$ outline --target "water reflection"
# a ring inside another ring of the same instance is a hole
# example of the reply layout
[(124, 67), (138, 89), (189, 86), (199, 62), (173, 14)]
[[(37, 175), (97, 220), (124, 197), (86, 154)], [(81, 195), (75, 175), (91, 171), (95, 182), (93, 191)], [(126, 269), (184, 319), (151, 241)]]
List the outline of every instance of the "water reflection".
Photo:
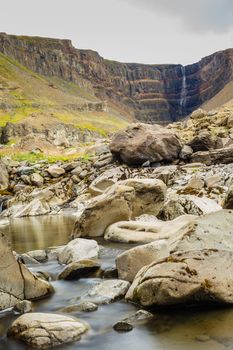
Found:
[(65, 215), (51, 215), (34, 217), (24, 218), (16, 218), (10, 220), (9, 225), (1, 227), (1, 231), (4, 232), (12, 243), (12, 248), (19, 253), (21, 253), (32, 250), (37, 249), (43, 249), (52, 246), (62, 245), (67, 243), (69, 241), (69, 237), (72, 231), (75, 219), (75, 216), (70, 213)]

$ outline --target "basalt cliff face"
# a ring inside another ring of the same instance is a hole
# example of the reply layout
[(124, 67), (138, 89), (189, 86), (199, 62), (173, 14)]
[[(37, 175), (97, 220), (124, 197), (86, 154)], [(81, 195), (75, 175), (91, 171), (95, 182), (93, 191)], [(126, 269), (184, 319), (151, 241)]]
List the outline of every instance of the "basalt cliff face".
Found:
[(217, 94), (223, 87), (233, 79), (232, 71), (233, 63), (233, 49), (219, 52), (205, 58), (195, 64), (186, 66), (178, 65), (153, 65), (121, 63), (104, 59), (96, 52), (89, 50), (80, 50), (73, 47), (71, 41), (34, 37), (22, 37), (0, 33), (0, 52), (39, 74), (47, 76), (54, 76), (81, 85), (82, 79), (91, 83), (96, 95), (100, 99), (115, 102), (130, 109), (138, 120), (150, 123), (165, 123), (178, 120), (184, 117)]

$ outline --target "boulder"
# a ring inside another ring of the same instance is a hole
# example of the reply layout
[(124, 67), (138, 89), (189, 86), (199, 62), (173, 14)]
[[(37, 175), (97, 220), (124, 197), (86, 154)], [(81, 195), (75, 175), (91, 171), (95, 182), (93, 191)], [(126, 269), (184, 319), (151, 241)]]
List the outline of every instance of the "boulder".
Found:
[(23, 314), (27, 313), (32, 312), (32, 302), (27, 300), (23, 300), (23, 301), (18, 302), (14, 307), (13, 309), (14, 313), (19, 314)]
[(20, 301), (25, 300), (31, 300), (44, 297), (52, 293), (53, 289), (51, 285), (47, 282), (43, 281), (32, 274), (26, 267), (26, 266), (17, 261), (10, 248), (9, 244), (6, 239), (4, 235), (0, 232), (0, 310), (3, 310), (7, 308), (12, 307)]
[(84, 312), (93, 312), (97, 310), (98, 309), (98, 305), (95, 304), (90, 302), (84, 302), (86, 301), (77, 304), (71, 305), (70, 305), (61, 309), (60, 308), (60, 312), (65, 313)]
[(171, 221), (167, 221), (167, 222), (159, 220), (147, 221), (148, 220), (128, 221), (118, 222), (108, 227), (105, 233), (104, 238), (109, 241), (121, 243), (133, 243), (140, 244), (149, 243), (155, 241), (166, 240), (172, 238), (173, 236), (177, 239), (181, 234), (181, 236), (188, 231), (190, 227), (196, 220), (196, 216), (190, 215), (183, 215)]
[(188, 145), (184, 145), (181, 150), (180, 155), (179, 153), (179, 158), (182, 160), (189, 160), (192, 154), (193, 154), (193, 150), (192, 147), (191, 147)]
[(126, 296), (127, 300), (136, 302), (145, 307), (166, 306), (181, 304), (233, 304), (233, 296), (232, 292), (233, 284), (233, 252), (219, 250), (198, 250), (183, 252), (173, 254), (166, 258), (156, 261), (140, 270)]
[(194, 152), (203, 151), (208, 151), (212, 149), (216, 148), (216, 141), (208, 131), (202, 131), (197, 135), (189, 142), (189, 146), (191, 147)]
[(82, 298), (98, 305), (101, 304), (109, 304), (114, 302), (123, 298), (127, 292), (130, 286), (130, 283), (126, 281), (120, 280), (108, 280), (101, 282), (90, 289)]
[(55, 347), (64, 344), (80, 340), (80, 336), (87, 331), (89, 327), (86, 323), (75, 318), (62, 315), (45, 313), (31, 313), (20, 316), (17, 320), (15, 320), (9, 329), (7, 335), (8, 337), (12, 337), (23, 342), (31, 348), (40, 349), (45, 349)]
[(223, 207), (225, 209), (233, 209), (233, 184), (231, 185), (230, 186), (227, 192), (226, 196), (224, 200)]
[(165, 200), (166, 186), (162, 181), (154, 179), (128, 179), (130, 180), (120, 181), (109, 188), (101, 195), (94, 198), (83, 210), (80, 214), (75, 224), (73, 232), (73, 237), (78, 237), (82, 236), (95, 237), (102, 236), (108, 226), (116, 222), (133, 218), (142, 214), (150, 214), (157, 215), (161, 209)]
[(126, 251), (117, 256), (116, 261), (116, 266), (118, 273), (119, 278), (131, 282), (133, 281), (136, 275), (141, 268), (150, 264), (154, 261), (166, 256), (168, 256), (170, 252), (166, 240), (161, 240), (133, 248)]
[(98, 195), (102, 194), (105, 190), (120, 180), (122, 180), (125, 176), (124, 172), (122, 167), (116, 167), (118, 168), (114, 168), (107, 170), (99, 176), (90, 184), (89, 188), (89, 192), (93, 195)]
[(99, 247), (96, 241), (94, 240), (90, 240), (79, 238), (78, 238), (69, 242), (59, 254), (58, 257), (59, 262), (63, 264), (69, 264), (73, 263), (78, 262), (81, 260), (88, 259), (96, 259), (98, 256), (99, 251)]
[(145, 323), (153, 319), (154, 315), (151, 313), (145, 310), (138, 310), (132, 314), (114, 324), (113, 329), (120, 332), (125, 331), (129, 331), (133, 329), (135, 325)]
[(6, 165), (1, 161), (0, 162), (0, 190), (6, 190), (8, 188), (9, 184), (9, 177)]
[(71, 280), (73, 280), (90, 276), (92, 274), (96, 273), (100, 268), (100, 264), (92, 260), (89, 260), (85, 259), (87, 260), (82, 260), (68, 264), (58, 276), (58, 279)]
[(180, 141), (176, 135), (167, 129), (159, 125), (154, 124), (152, 125), (138, 123), (129, 126), (124, 130), (119, 132), (114, 135), (110, 145), (110, 149), (113, 155), (122, 161), (129, 165), (141, 165), (148, 161), (151, 163), (166, 162), (170, 162), (178, 158), (181, 149), (181, 145)]
[(233, 147), (227, 147), (229, 148), (224, 148), (203, 152), (195, 152), (191, 157), (191, 162), (195, 163), (200, 162), (207, 165), (218, 164), (226, 164), (233, 163)]
[(192, 112), (191, 116), (190, 117), (190, 118), (195, 120), (197, 119), (201, 119), (205, 117), (206, 115), (206, 111), (200, 108)]
[(160, 214), (160, 218), (164, 220), (172, 220), (182, 215), (188, 214), (200, 216), (203, 215), (221, 210), (222, 208), (217, 202), (207, 197), (198, 197), (194, 195), (179, 195), (175, 193), (170, 193), (168, 197)]

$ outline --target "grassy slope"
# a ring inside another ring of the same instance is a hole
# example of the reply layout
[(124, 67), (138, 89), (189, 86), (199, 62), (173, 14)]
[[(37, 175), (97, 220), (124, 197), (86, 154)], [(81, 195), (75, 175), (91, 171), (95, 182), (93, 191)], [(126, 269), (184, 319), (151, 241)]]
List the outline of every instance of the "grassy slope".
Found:
[(99, 101), (95, 96), (90, 83), (80, 78), (80, 86), (54, 77), (50, 78), (38, 75), (15, 61), (0, 53), (0, 126), (4, 126), (9, 121), (15, 123), (24, 120), (34, 112), (53, 113), (54, 117), (65, 123), (71, 123), (80, 128), (85, 128), (99, 132), (103, 134), (115, 131), (127, 125), (127, 119), (130, 116), (125, 115), (114, 106), (113, 108), (109, 107), (107, 112), (82, 112), (70, 109), (69, 105), (82, 105), (89, 102), (97, 102)]

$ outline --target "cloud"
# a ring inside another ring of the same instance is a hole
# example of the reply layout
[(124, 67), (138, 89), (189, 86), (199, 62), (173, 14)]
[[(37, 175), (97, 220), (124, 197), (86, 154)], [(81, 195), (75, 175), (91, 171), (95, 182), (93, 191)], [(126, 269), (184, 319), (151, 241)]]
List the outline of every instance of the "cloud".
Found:
[(233, 0), (126, 0), (133, 5), (138, 5), (150, 11), (152, 10), (156, 13), (163, 13), (177, 19), (188, 29), (192, 31), (201, 32), (209, 31), (210, 32), (222, 32), (226, 31), (233, 26)]

